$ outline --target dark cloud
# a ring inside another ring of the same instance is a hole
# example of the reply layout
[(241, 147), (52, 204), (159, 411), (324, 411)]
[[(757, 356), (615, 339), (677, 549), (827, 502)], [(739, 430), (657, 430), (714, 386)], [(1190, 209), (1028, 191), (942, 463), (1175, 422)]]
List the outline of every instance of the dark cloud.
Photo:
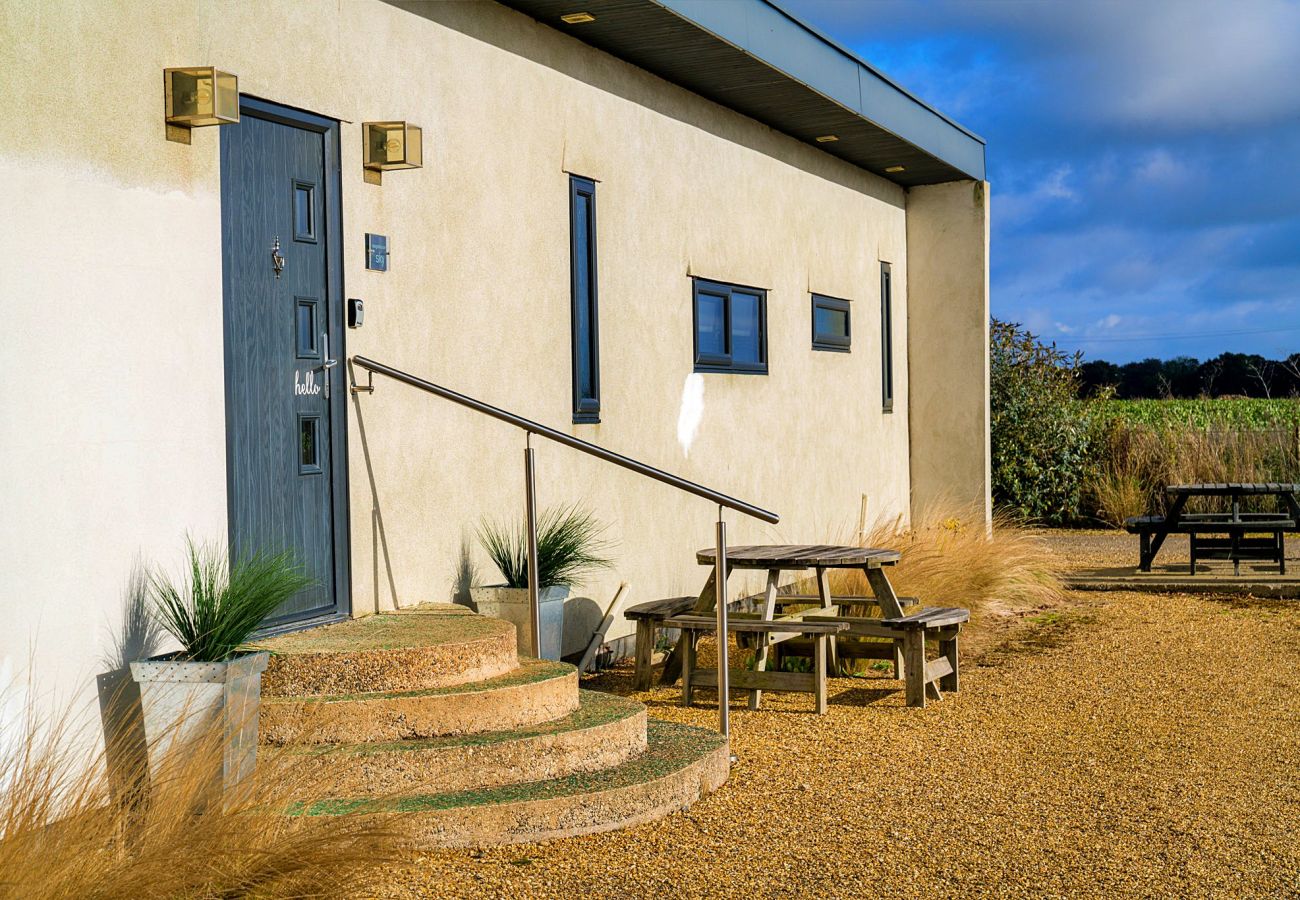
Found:
[[(1216, 355), (1226, 349), (1274, 354), (1300, 348), (1300, 5), (1296, 0), (1154, 0), (1042, 2), (1023, 0), (780, 0), (783, 6), (987, 139), (993, 202), (992, 299), (995, 315), (1021, 321), (1091, 355), (1120, 361), (1150, 355)], [(1131, 340), (1138, 335), (1193, 335), (1200, 338)]]

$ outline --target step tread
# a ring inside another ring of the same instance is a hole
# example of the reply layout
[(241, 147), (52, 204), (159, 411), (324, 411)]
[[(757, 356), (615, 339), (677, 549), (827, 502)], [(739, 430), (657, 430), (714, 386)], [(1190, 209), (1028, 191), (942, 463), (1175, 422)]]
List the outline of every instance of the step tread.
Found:
[(467, 608), (446, 604), (423, 604), (407, 609), (380, 613), (339, 623), (287, 634), (260, 641), (257, 645), (275, 655), (346, 655), (360, 652), (428, 648), (449, 644), (469, 643), (513, 631), (513, 625), (502, 620), (477, 615)]
[(334, 815), (384, 813), (414, 813), (511, 804), (596, 794), (653, 782), (672, 775), (715, 752), (726, 744), (726, 740), (714, 731), (650, 719), (647, 726), (649, 746), (645, 753), (617, 767), (592, 773), (580, 773), (544, 781), (438, 794), (421, 794), (391, 798), (336, 798), (319, 801), (298, 812), (310, 815)]
[(450, 747), (482, 747), (526, 740), (531, 738), (590, 729), (636, 715), (645, 709), (644, 705), (630, 698), (595, 691), (579, 690), (580, 706), (573, 713), (558, 719), (532, 726), (508, 730), (390, 741), (337, 744), (308, 745), (290, 748), (291, 752), (297, 752), (314, 755), (320, 753), (341, 753), (361, 756), (434, 750)]
[(267, 704), (351, 702), (371, 700), (405, 699), (444, 695), (472, 694), (564, 677), (576, 671), (575, 667), (566, 663), (526, 658), (519, 660), (519, 666), (507, 673), (483, 680), (445, 687), (400, 691), (384, 691), (330, 694), (319, 694), (264, 697), (261, 702)]

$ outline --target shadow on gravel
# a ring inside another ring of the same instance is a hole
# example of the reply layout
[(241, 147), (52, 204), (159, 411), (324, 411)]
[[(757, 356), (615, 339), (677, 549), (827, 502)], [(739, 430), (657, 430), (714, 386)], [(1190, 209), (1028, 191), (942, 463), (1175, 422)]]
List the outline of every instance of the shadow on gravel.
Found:
[(1036, 654), (1063, 645), (1073, 638), (1072, 632), (1082, 626), (1096, 624), (1099, 618), (1090, 611), (1065, 609), (1047, 612), (1024, 619), (1014, 632), (1001, 641), (971, 658), (969, 664), (981, 667), (998, 667), (1014, 657)]

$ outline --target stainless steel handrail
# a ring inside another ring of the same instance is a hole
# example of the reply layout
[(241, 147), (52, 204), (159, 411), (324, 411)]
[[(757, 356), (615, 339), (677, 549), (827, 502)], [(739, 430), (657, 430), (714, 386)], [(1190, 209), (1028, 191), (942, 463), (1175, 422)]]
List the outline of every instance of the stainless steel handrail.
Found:
[(717, 687), (719, 700), (719, 731), (729, 736), (728, 694), (727, 595), (726, 528), (722, 509), (727, 508), (771, 524), (781, 521), (777, 514), (507, 411), (434, 383), (362, 356), (353, 356), (352, 362), (371, 373), (366, 386), (352, 385), (352, 393), (373, 393), (373, 373), (378, 373), (499, 420), (525, 431), (528, 438), (525, 449), (525, 508), (528, 537), (530, 610), (533, 633), (533, 652), (539, 656), (540, 626), (539, 591), (536, 554), (536, 505), (534, 453), (530, 437), (535, 434), (717, 504), (719, 508), (717, 525), (714, 588), (718, 643)]
[(378, 373), (434, 394), (532, 433), (612, 463), (744, 514), (771, 524), (779, 524), (780, 518), (778, 514), (703, 486), (688, 480), (483, 402), (455, 391), (361, 356), (353, 356), (352, 361), (366, 370)]

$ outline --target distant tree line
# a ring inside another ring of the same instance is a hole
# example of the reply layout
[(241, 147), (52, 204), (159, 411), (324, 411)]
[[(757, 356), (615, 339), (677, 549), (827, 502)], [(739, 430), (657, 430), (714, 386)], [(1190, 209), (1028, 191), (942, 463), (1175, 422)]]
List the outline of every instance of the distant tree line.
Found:
[(1203, 362), (1191, 357), (1177, 357), (1166, 360), (1152, 358), (1120, 365), (1101, 360), (1083, 362), (1078, 369), (1079, 385), (1084, 396), (1092, 396), (1107, 387), (1115, 388), (1115, 396), (1125, 399), (1150, 398), (1182, 398), (1230, 396), (1234, 395), (1261, 398), (1300, 397), (1300, 353), (1294, 353), (1284, 359), (1274, 360), (1252, 354), (1224, 353), (1214, 359)]

